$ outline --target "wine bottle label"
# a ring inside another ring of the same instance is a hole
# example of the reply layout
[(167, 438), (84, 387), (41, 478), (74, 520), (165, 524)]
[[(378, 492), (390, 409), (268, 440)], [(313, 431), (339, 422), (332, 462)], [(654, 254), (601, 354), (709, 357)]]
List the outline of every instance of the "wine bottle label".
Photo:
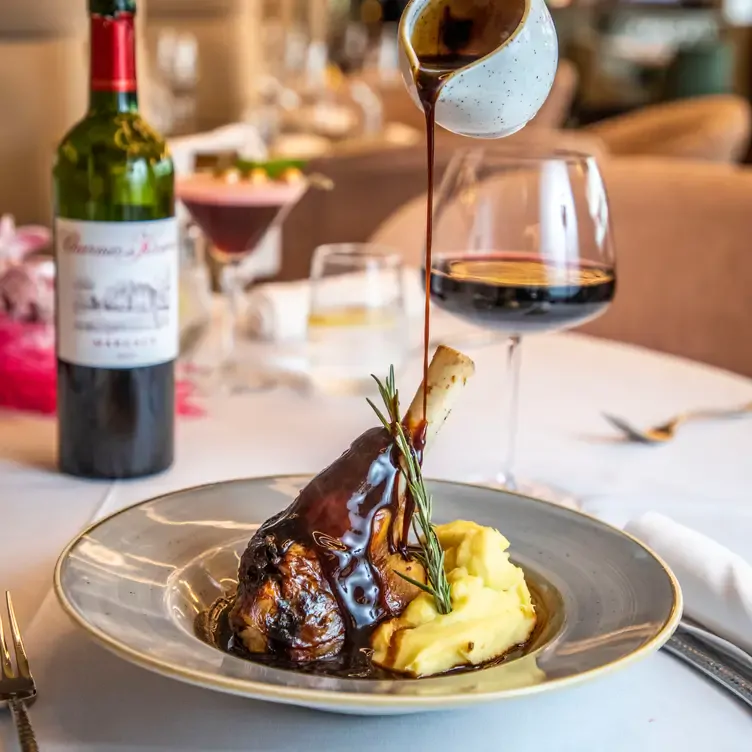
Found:
[(176, 359), (178, 349), (178, 226), (175, 218), (145, 222), (94, 222), (56, 218), (55, 237), (57, 264), (57, 356), (66, 362), (89, 367), (127, 369), (158, 364)]

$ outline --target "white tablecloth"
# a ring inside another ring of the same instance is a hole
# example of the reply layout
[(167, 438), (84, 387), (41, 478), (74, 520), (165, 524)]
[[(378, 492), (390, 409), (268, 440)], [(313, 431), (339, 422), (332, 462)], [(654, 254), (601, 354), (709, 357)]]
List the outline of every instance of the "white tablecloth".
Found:
[[(42, 750), (64, 750), (193, 752), (199, 750), (381, 750), (399, 745), (416, 750), (447, 750), (462, 746), (483, 750), (610, 752), (671, 749), (749, 751), (752, 717), (744, 706), (664, 653), (577, 689), (454, 713), (389, 719), (340, 717), (218, 695), (149, 674), (103, 652), (68, 625), (51, 596), (45, 599), (56, 554), (73, 534), (95, 517), (165, 491), (219, 479), (277, 473), (315, 471), (336, 457), (356, 434), (374, 422), (363, 398), (309, 396), (283, 389), (261, 395), (211, 400), (207, 418), (180, 421), (176, 467), (162, 476), (134, 482), (106, 483), (78, 481), (54, 473), (54, 424), (47, 419), (0, 415), (0, 589), (13, 588), (41, 696), (32, 712)], [(658, 510), (713, 537), (752, 560), (752, 420), (688, 425), (673, 443), (656, 448), (618, 443), (599, 413), (605, 409), (646, 425), (690, 407), (732, 405), (752, 399), (752, 382), (716, 370), (632, 348), (570, 335), (534, 338), (524, 344), (518, 465), (520, 473), (577, 493), (584, 509), (618, 525), (648, 509)], [(499, 346), (467, 351), (477, 360), (478, 372), (426, 462), (428, 475), (459, 480), (496, 471), (503, 430), (493, 414), (501, 403), (503, 352)], [(417, 359), (400, 381), (406, 392), (420, 379)], [(0, 750), (15, 749), (2, 741), (9, 729), (7, 717), (0, 714)]]

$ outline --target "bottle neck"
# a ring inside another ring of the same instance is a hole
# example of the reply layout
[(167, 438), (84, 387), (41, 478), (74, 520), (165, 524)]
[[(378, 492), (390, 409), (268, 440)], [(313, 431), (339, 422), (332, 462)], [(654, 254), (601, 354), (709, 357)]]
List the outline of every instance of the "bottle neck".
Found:
[(135, 112), (138, 108), (135, 45), (134, 13), (120, 12), (112, 16), (95, 14), (91, 14), (90, 102), (90, 112)]

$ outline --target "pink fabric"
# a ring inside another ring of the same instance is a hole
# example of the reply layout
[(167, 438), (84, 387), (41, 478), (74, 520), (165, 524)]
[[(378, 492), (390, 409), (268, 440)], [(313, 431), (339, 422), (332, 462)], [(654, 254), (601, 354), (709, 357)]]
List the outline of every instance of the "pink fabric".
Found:
[(3, 215), (0, 219), (0, 314), (5, 314), (17, 320), (34, 322), (51, 320), (54, 308), (54, 263), (51, 257), (33, 257), (32, 254), (47, 247), (50, 241), (50, 232), (46, 228), (34, 226), (16, 227), (13, 218), (9, 215)]
[[(56, 410), (56, 363), (54, 343), (54, 329), (50, 322), (52, 318), (54, 291), (54, 267), (51, 259), (27, 260), (28, 255), (47, 246), (51, 240), (47, 228), (32, 226), (16, 228), (12, 217), (4, 214), (0, 219), (0, 407), (44, 414), (54, 414)], [(182, 380), (176, 384), (176, 411), (181, 416), (196, 417), (204, 414), (203, 408), (194, 403), (195, 388), (191, 382)]]
[(14, 218), (9, 214), (0, 216), (0, 262), (19, 263), (27, 256), (32, 253), (43, 250), (48, 247), (51, 240), (51, 233), (46, 227), (33, 225), (16, 227)]
[[(54, 329), (46, 323), (22, 323), (0, 314), (0, 407), (44, 414), (54, 414), (56, 410), (56, 361), (54, 349)], [(179, 380), (176, 387), (176, 410), (179, 415), (187, 417), (198, 417), (204, 415), (204, 410), (193, 401), (197, 393), (191, 381)]]

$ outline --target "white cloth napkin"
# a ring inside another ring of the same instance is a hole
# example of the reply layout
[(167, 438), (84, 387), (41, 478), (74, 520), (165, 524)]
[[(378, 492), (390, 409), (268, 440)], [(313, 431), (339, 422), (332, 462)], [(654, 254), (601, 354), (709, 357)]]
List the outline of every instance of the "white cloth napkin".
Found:
[(628, 524), (625, 529), (657, 553), (671, 568), (679, 581), (684, 596), (685, 614), (698, 624), (699, 628), (688, 628), (692, 634), (731, 654), (752, 666), (752, 567), (749, 562), (713, 540), (658, 513), (649, 512)]
[[(248, 325), (251, 332), (259, 338), (272, 341), (302, 340), (306, 337), (308, 317), (311, 304), (312, 284), (310, 279), (292, 282), (263, 284), (252, 290), (248, 296)], [(361, 272), (338, 275), (326, 278), (317, 282), (318, 287), (317, 294), (322, 301), (331, 301), (332, 307), (363, 306), (377, 306), (383, 302), (383, 287), (375, 276), (382, 272)], [(404, 268), (402, 272), (402, 292), (406, 315), (410, 318), (422, 315), (424, 304), (424, 291), (422, 286), (420, 269)]]

